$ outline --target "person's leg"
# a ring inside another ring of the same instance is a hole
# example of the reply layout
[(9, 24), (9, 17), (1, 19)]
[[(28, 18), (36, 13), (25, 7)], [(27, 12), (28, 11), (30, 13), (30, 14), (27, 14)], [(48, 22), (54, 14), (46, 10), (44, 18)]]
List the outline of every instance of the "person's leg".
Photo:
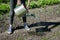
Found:
[(17, 0), (16, 2), (16, 0), (10, 0), (10, 20), (8, 32), (9, 34), (12, 33), (12, 29), (13, 23), (14, 16), (15, 12), (14, 14), (14, 9), (16, 5)]
[[(28, 26), (27, 22), (26, 24), (26, 14), (24, 14), (22, 18), (23, 20), (24, 26), (27, 31), (31, 30), (30, 29)], [(21, 5), (22, 3), (25, 7), (26, 9), (26, 3), (25, 5), (26, 0), (19, 0), (21, 1)]]
[(26, 15), (25, 13), (23, 17), (22, 17), (25, 29), (28, 31), (31, 29), (29, 28), (27, 23), (26, 22)]

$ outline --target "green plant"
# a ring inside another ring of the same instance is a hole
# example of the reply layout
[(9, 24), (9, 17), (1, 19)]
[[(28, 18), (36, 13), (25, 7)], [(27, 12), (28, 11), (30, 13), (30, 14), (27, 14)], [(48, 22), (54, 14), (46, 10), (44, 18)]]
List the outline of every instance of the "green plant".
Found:
[(34, 8), (37, 7), (37, 2), (36, 1), (32, 1), (30, 5), (30, 8)]
[(4, 14), (8, 12), (9, 12), (10, 7), (9, 6), (8, 4), (1, 4), (0, 7), (0, 14)]
[(40, 0), (36, 1), (31, 1), (30, 6), (30, 8), (41, 7), (41, 6), (50, 5), (56, 4), (60, 3), (60, 0)]
[(0, 0), (0, 3), (7, 3), (11, 0)]

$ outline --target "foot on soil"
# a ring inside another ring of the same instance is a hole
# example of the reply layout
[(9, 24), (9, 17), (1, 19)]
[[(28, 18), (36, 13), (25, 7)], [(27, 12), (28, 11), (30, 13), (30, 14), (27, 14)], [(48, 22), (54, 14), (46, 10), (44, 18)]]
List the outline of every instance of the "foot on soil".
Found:
[(12, 32), (12, 27), (9, 27), (8, 32), (6, 33), (11, 34)]
[(26, 23), (25, 22), (24, 26), (27, 31), (31, 30), (30, 29)]

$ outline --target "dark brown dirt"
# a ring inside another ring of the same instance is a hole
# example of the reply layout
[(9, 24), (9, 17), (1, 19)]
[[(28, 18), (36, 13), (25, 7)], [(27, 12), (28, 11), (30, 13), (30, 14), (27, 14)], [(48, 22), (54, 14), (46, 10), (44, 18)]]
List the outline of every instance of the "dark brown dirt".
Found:
[[(60, 22), (60, 4), (56, 5), (50, 6), (47, 6), (43, 8), (42, 7), (40, 8), (31, 9), (29, 10), (29, 14), (35, 14), (35, 18), (32, 16), (27, 16), (27, 22), (29, 26), (31, 29), (28, 33), (23, 27), (23, 24), (22, 17), (18, 18), (16, 15), (14, 18), (14, 22), (13, 26), (15, 30), (14, 30), (13, 34), (9, 35), (8, 33), (7, 35), (7, 30), (9, 26), (9, 16), (10, 15), (6, 14), (2, 16), (4, 17), (0, 18), (0, 40), (59, 40), (60, 38), (60, 24), (59, 26)], [(46, 28), (45, 29), (45, 27), (46, 27)]]

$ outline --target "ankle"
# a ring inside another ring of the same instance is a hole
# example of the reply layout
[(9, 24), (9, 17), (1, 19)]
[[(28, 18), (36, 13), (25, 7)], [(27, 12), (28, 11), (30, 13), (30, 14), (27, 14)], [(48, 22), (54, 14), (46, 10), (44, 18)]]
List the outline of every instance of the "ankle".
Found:
[(29, 25), (26, 23), (24, 23), (24, 25)]
[(13, 25), (11, 24), (8, 25), (12, 28)]

